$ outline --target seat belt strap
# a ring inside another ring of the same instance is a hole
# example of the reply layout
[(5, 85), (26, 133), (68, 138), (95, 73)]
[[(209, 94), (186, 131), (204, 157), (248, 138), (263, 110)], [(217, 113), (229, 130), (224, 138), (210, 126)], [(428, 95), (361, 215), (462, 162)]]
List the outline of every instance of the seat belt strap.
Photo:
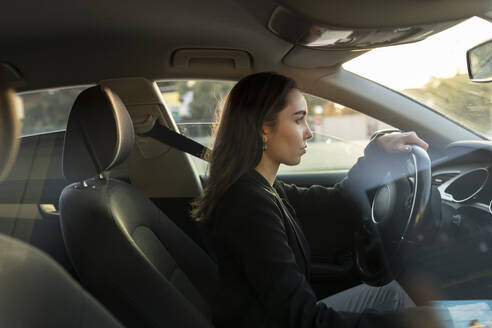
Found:
[[(210, 149), (181, 134), (177, 133), (162, 125), (157, 120), (152, 129), (144, 133), (137, 133), (139, 136), (150, 137), (175, 149), (185, 152), (208, 162), (208, 155), (211, 151)], [(209, 239), (208, 231), (205, 224), (197, 224), (198, 230), (202, 242), (202, 246), (216, 264), (217, 261), (216, 254), (212, 243)]]
[(144, 133), (139, 133), (138, 135), (146, 137), (150, 137), (167, 145), (171, 147), (184, 152), (208, 162), (208, 154), (212, 152), (209, 148), (202, 145), (189, 138), (170, 129), (162, 125), (157, 121), (156, 121), (152, 129)]

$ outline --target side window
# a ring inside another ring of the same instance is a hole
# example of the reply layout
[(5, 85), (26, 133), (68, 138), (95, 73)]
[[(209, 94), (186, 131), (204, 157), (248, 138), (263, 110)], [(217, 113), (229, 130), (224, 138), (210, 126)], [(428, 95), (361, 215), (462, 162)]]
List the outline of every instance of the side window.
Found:
[(308, 94), (304, 94), (306, 99), (309, 114), (308, 119), (314, 137), (308, 141), (308, 152), (302, 157), (300, 165), (292, 166), (281, 165), (279, 173), (289, 173), (314, 172), (336, 170), (346, 170), (353, 166), (359, 157), (363, 155), (364, 148), (370, 142), (369, 138), (375, 131), (392, 127), (371, 117), (339, 104), (314, 96)]
[[(280, 166), (280, 173), (294, 173), (336, 170), (345, 170), (351, 167), (362, 154), (364, 149), (374, 131), (385, 128), (391, 128), (391, 126), (346, 107), (321, 98), (305, 94), (309, 113), (308, 120), (313, 133), (313, 138), (309, 141), (308, 152), (303, 156), (299, 165), (293, 166)], [(217, 81), (175, 81), (157, 82), (168, 107), (171, 111), (181, 133), (206, 146), (210, 146), (212, 128), (216, 121), (215, 113), (216, 109), (232, 87), (235, 82)], [(200, 174), (205, 174), (207, 169), (207, 163), (199, 159), (192, 157)]]
[[(216, 110), (229, 91), (235, 83), (226, 81), (200, 81), (188, 80), (186, 81), (169, 81), (157, 83), (161, 91), (167, 106), (171, 112), (176, 123), (181, 133), (197, 142), (209, 147), (211, 146), (211, 138), (213, 125), (216, 123)], [(198, 170), (199, 174), (205, 174), (208, 166), (207, 162), (192, 156), (195, 166)]]
[(69, 114), (76, 97), (85, 89), (89, 86), (79, 86), (66, 88), (41, 90), (21, 93), (19, 95), (23, 103), (23, 109), (20, 115), (22, 127), (21, 136), (51, 132), (66, 129)]

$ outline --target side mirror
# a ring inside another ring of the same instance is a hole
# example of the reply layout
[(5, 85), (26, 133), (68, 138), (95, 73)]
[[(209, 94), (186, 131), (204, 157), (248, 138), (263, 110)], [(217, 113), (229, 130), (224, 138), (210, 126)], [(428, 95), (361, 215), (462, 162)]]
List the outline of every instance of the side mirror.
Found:
[(488, 82), (492, 81), (492, 39), (489, 40), (478, 45), (467, 51), (467, 62), (469, 78), (474, 82)]

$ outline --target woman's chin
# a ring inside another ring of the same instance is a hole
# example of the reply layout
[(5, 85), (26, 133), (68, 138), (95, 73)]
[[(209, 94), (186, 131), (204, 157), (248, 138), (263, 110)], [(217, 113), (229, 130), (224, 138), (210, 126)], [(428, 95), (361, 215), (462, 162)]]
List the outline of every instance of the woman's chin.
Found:
[(294, 166), (300, 164), (301, 160), (301, 159), (300, 155), (298, 158), (290, 160), (290, 161), (282, 163), (289, 166)]

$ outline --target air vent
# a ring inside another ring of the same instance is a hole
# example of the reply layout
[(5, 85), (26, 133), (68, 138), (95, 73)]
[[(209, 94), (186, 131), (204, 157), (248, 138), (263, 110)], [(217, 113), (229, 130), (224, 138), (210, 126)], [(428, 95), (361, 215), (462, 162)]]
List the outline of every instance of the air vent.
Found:
[(439, 186), (451, 179), (459, 174), (459, 172), (451, 172), (447, 173), (443, 173), (437, 174), (432, 177), (432, 185), (435, 186)]

